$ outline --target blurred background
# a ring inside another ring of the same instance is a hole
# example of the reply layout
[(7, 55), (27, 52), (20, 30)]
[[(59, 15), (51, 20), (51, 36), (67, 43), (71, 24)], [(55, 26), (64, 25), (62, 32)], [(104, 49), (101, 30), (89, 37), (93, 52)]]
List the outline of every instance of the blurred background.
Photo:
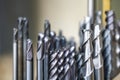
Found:
[[(12, 43), (13, 27), (17, 27), (17, 19), (19, 16), (26, 17), (29, 19), (29, 27), (30, 37), (33, 41), (34, 45), (34, 54), (36, 50), (35, 46), (36, 47), (37, 36), (38, 32), (39, 32), (43, 31), (44, 21), (46, 19), (48, 19), (50, 21), (52, 30), (59, 32), (59, 30), (62, 30), (64, 35), (69, 39), (72, 35), (78, 44), (79, 43), (79, 39), (78, 35), (79, 25), (80, 21), (86, 16), (87, 16), (88, 4), (88, 0), (0, 0), (0, 80), (12, 80)], [(103, 12), (107, 9), (111, 9), (115, 11), (116, 15), (116, 18), (119, 19), (120, 17), (120, 10), (119, 6), (120, 0), (95, 0), (95, 11), (101, 10)], [(104, 21), (105, 16), (103, 15), (102, 17)], [(103, 24), (105, 24), (104, 22), (103, 20)], [(114, 79), (117, 80), (118, 78)]]

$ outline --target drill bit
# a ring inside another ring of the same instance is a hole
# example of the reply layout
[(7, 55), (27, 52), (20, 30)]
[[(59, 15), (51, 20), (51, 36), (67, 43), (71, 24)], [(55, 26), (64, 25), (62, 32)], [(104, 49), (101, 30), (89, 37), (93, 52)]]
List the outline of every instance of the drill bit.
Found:
[(50, 40), (51, 42), (50, 37), (50, 32), (51, 32), (50, 28), (50, 24), (48, 20), (45, 20), (44, 29), (44, 36), (45, 34), (44, 43), (44, 56), (45, 54), (44, 63), (44, 80), (48, 80), (48, 58), (50, 46)]
[(38, 34), (38, 38), (37, 51), (37, 80), (43, 80), (43, 62), (44, 56), (43, 43), (44, 34), (40, 33)]
[(103, 53), (104, 63), (104, 80), (111, 80), (112, 64), (112, 58), (111, 53), (112, 55), (112, 51), (111, 46), (112, 48), (111, 43), (111, 33), (109, 29), (107, 27), (103, 32), (103, 51), (102, 55)]
[(13, 28), (13, 80), (18, 80), (18, 39), (17, 41), (18, 35), (18, 30), (15, 28)]
[(76, 63), (77, 73), (76, 78), (77, 76), (77, 80), (80, 80), (81, 72), (80, 74), (81, 67), (82, 63), (83, 65), (83, 59), (82, 58), (83, 56), (82, 55), (83, 53), (80, 49), (82, 46), (84, 40), (83, 29), (85, 26), (85, 20), (83, 20), (80, 22), (79, 35), (80, 41), (80, 45), (79, 51), (76, 56)]
[(69, 52), (70, 54), (69, 47), (64, 54), (64, 58), (63, 69), (63, 75), (62, 79), (67, 80), (71, 80), (70, 77), (70, 73), (69, 72), (70, 68), (69, 59), (70, 61), (69, 55), (70, 57)]
[(83, 32), (82, 30), (83, 34), (83, 39), (82, 48), (81, 46), (80, 51), (82, 54), (83, 63), (82, 63), (80, 71), (81, 76), (80, 79), (89, 80), (94, 80), (94, 75), (93, 71), (94, 73), (94, 68), (92, 58), (91, 56), (93, 52), (93, 49), (91, 39), (91, 35), (90, 24), (89, 26), (90, 22), (90, 18), (88, 16), (85, 20), (86, 25), (83, 27)]
[(27, 75), (26, 80), (33, 80), (33, 45), (31, 40), (29, 39), (27, 39), (27, 48), (26, 61), (27, 73), (26, 77)]
[(115, 19), (115, 16), (114, 11), (110, 10), (111, 11), (107, 11), (105, 12), (106, 16), (106, 27), (112, 31), (112, 35), (114, 35), (115, 21), (114, 23)]
[(23, 28), (23, 53), (24, 51), (23, 56), (23, 66), (24, 76), (24, 80), (26, 80), (25, 76), (26, 78), (26, 70), (25, 72), (26, 68), (26, 63), (25, 59), (26, 61), (25, 57), (26, 59), (26, 54), (27, 44), (27, 40), (29, 36), (28, 27), (29, 29), (28, 22), (28, 21), (24, 16), (23, 21), (23, 25), (24, 23)]
[(95, 76), (94, 75), (95, 78), (93, 79), (98, 80), (104, 80), (103, 66), (103, 60), (101, 51), (102, 49), (101, 41), (101, 37), (100, 32), (101, 34), (99, 25), (96, 25), (94, 28), (94, 35), (93, 44), (94, 48), (93, 57), (93, 61), (95, 68), (95, 72), (94, 70)]
[(119, 68), (120, 66), (120, 21), (118, 19), (117, 24), (117, 25), (115, 33), (116, 46), (116, 50), (117, 58), (117, 68)]
[(52, 51), (50, 52), (49, 61), (49, 80), (57, 80), (58, 78), (58, 71), (57, 73), (58, 67), (58, 60), (57, 55), (58, 57), (59, 50), (57, 51)]
[(76, 71), (75, 67), (76, 67), (75, 61), (75, 57), (76, 53), (75, 45), (72, 43), (74, 45), (71, 45), (70, 50), (70, 58), (69, 63), (71, 67), (70, 68), (70, 78), (71, 80), (75, 80), (76, 79), (76, 75), (75, 71)]
[(44, 80), (48, 80), (48, 58), (50, 46), (50, 38), (49, 37), (45, 37), (43, 41), (44, 43), (44, 48), (43, 46), (44, 50), (44, 57), (45, 55), (44, 60)]
[(76, 80), (80, 80), (81, 76), (81, 71), (80, 73), (81, 67), (81, 66), (83, 63), (83, 59), (81, 58), (83, 58), (82, 54), (84, 54), (79, 51), (75, 57), (76, 57), (76, 69), (77, 67), (76, 71), (77, 75), (76, 76)]
[(58, 77), (59, 75), (58, 80), (62, 80), (61, 79), (63, 75), (63, 70), (64, 58), (64, 53), (65, 53), (67, 49), (66, 48), (62, 48), (58, 54), (58, 72), (57, 70), (58, 74)]
[(19, 80), (23, 80), (24, 78), (23, 64), (23, 19), (24, 18), (20, 17), (18, 19), (18, 78)]
[(94, 49), (93, 47), (94, 50), (93, 55), (93, 61), (95, 68), (94, 75), (95, 73), (94, 79), (97, 80), (104, 80), (104, 76), (103, 65), (103, 59), (101, 51), (102, 50), (102, 46), (101, 37), (102, 39), (100, 27), (101, 21), (100, 19), (101, 13), (99, 10), (97, 13), (96, 23), (94, 28), (94, 32), (93, 45)]

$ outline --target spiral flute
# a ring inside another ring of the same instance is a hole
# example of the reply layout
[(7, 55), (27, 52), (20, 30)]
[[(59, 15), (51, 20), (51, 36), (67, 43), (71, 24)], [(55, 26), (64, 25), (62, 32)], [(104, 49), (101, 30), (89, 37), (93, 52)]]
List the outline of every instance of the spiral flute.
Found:
[(59, 76), (58, 75), (58, 71), (57, 73), (58, 67), (58, 57), (57, 59), (59, 51), (52, 51), (50, 52), (49, 61), (49, 80), (57, 80)]
[(94, 45), (93, 43), (94, 49), (93, 57), (93, 61), (95, 68), (95, 72), (94, 70), (95, 76), (94, 75), (95, 79), (96, 80), (104, 80), (103, 66), (103, 60), (101, 51), (102, 49), (101, 41), (100, 36), (101, 36), (100, 33), (99, 25), (96, 25), (94, 31), (94, 40), (93, 41)]
[(119, 68), (120, 66), (120, 21), (118, 19), (117, 24), (117, 25), (115, 33), (116, 46), (116, 50), (117, 58), (117, 68)]
[(90, 18), (88, 17), (86, 17), (85, 21), (86, 25), (84, 26), (82, 32), (83, 30), (83, 42), (81, 46), (82, 46), (80, 49), (80, 51), (82, 54), (81, 53), (83, 61), (81, 66), (80, 73), (81, 74), (80, 79), (89, 80), (94, 80), (94, 68), (92, 59), (91, 55), (92, 57), (93, 50), (92, 46), (91, 37), (90, 22)]
[(94, 49), (93, 47), (94, 50), (93, 55), (93, 61), (95, 68), (94, 75), (95, 73), (94, 79), (97, 80), (104, 80), (104, 76), (103, 65), (103, 59), (101, 49), (102, 51), (102, 44), (101, 37), (102, 39), (100, 27), (101, 22), (100, 18), (101, 14), (102, 13), (98, 11), (96, 20), (96, 24), (94, 28), (94, 32), (93, 45)]
[(112, 48), (111, 43), (111, 31), (110, 30), (106, 28), (103, 33), (103, 52), (102, 52), (104, 60), (104, 80), (111, 80), (112, 64), (112, 55), (111, 57), (112, 51), (112, 50), (111, 46)]
[(33, 74), (33, 48), (32, 41), (29, 39), (27, 39), (27, 50), (26, 59), (26, 63), (27, 71), (26, 80), (33, 80), (34, 79)]
[(43, 42), (44, 34), (40, 33), (39, 32), (38, 37), (37, 50), (37, 80), (43, 80), (43, 73), (44, 75), (43, 71), (44, 73), (43, 68), (43, 63), (44, 55), (43, 46)]

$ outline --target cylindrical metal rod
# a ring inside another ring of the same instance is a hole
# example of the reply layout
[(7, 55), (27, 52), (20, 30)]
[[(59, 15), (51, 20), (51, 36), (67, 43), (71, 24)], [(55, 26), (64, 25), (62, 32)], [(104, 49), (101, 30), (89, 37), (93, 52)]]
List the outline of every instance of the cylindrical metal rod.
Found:
[(27, 68), (25, 69), (27, 69), (27, 73), (26, 77), (27, 75), (26, 80), (33, 80), (33, 50), (32, 41), (29, 39), (27, 39), (27, 52), (26, 56), (27, 54), (26, 62), (27, 66), (26, 64)]
[(20, 17), (18, 19), (18, 80), (23, 80), (24, 79), (23, 75), (24, 77), (23, 68), (23, 19), (24, 18)]
[(95, 10), (95, 0), (88, 0), (88, 15), (91, 19), (91, 24), (95, 23), (94, 22), (94, 18)]
[(18, 80), (18, 44), (17, 40), (18, 32), (16, 28), (14, 28), (13, 31), (13, 80)]
[(43, 64), (43, 58), (44, 54), (43, 49), (43, 42), (44, 34), (40, 33), (39, 32), (38, 38), (37, 51), (37, 80), (43, 80), (43, 71), (44, 73)]
[(28, 27), (28, 21), (24, 16), (23, 21), (23, 25), (24, 23), (23, 28), (23, 69), (24, 73), (23, 71), (24, 75), (23, 73), (24, 77), (24, 80), (26, 80), (26, 56), (27, 44), (27, 40), (29, 36), (28, 29), (29, 25)]
[(49, 43), (49, 37), (45, 37), (44, 40), (44, 56), (45, 54), (44, 61), (44, 80), (48, 80), (48, 58), (49, 46), (50, 46)]

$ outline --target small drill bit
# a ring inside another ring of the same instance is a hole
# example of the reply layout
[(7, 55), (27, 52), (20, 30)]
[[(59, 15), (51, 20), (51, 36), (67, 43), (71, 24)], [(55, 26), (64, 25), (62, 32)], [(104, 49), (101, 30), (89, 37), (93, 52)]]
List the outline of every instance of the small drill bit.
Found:
[(26, 78), (26, 70), (25, 72), (26, 68), (26, 63), (25, 59), (26, 61), (25, 57), (26, 59), (26, 54), (27, 44), (27, 40), (29, 36), (28, 27), (29, 29), (28, 22), (28, 21), (24, 16), (23, 21), (23, 53), (24, 51), (23, 56), (23, 66), (24, 76), (24, 80), (26, 80), (25, 76)]
[(48, 37), (44, 37), (44, 42), (43, 40), (44, 44), (44, 48), (43, 46), (44, 50), (44, 56), (45, 54), (44, 61), (44, 80), (48, 80), (48, 59), (50, 46), (50, 38)]
[(18, 79), (20, 80), (24, 80), (24, 76), (23, 63), (23, 19), (24, 18), (20, 17), (18, 19)]
[(13, 30), (13, 80), (18, 80), (18, 39), (17, 41), (18, 35), (18, 31), (15, 27)]
[(76, 79), (76, 75), (75, 71), (76, 71), (75, 67), (76, 67), (75, 61), (75, 57), (76, 53), (75, 44), (72, 43), (74, 43), (75, 42), (71, 43), (72, 44), (74, 44), (72, 45), (71, 44), (70, 50), (70, 59), (69, 63), (71, 67), (70, 72), (70, 78), (71, 80), (75, 80)]
[(27, 75), (26, 80), (33, 80), (33, 45), (31, 40), (29, 39), (27, 39), (27, 48), (26, 61), (27, 73), (26, 77)]
[(38, 34), (38, 38), (37, 51), (37, 80), (43, 80), (43, 70), (44, 72), (43, 67), (43, 63), (44, 55), (43, 46), (43, 42), (44, 34), (40, 33)]
[(57, 51), (52, 51), (50, 52), (49, 63), (49, 80), (57, 80), (58, 78), (58, 71), (57, 73), (58, 67), (58, 60), (57, 55), (58, 57), (59, 50)]
[(45, 34), (44, 43), (44, 56), (45, 54), (44, 63), (44, 80), (48, 80), (48, 60), (49, 56), (48, 58), (50, 48), (50, 44), (51, 40), (50, 35), (51, 30), (50, 29), (50, 22), (47, 20), (45, 20), (44, 27), (44, 36)]
[(59, 75), (58, 80), (62, 80), (61, 79), (63, 75), (63, 70), (64, 58), (64, 53), (65, 53), (67, 49), (66, 48), (62, 48), (58, 54), (58, 72), (57, 70), (58, 74), (58, 77)]
[(62, 79), (67, 80), (71, 80), (70, 77), (70, 73), (69, 72), (70, 68), (70, 64), (69, 63), (70, 60), (69, 55), (70, 57), (69, 52), (70, 54), (69, 47), (66, 52), (64, 54), (64, 58), (63, 71), (64, 75), (63, 75)]
[(50, 22), (47, 20), (45, 20), (44, 27), (44, 32), (45, 36), (51, 37), (50, 36), (50, 31), (51, 33), (50, 26)]

